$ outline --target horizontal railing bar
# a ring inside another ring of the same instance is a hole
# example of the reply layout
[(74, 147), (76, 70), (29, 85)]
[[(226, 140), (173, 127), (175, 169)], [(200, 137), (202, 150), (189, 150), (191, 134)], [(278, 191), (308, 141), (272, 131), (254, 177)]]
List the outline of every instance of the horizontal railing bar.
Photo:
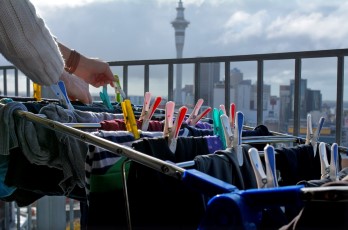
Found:
[(143, 60), (119, 61), (112, 61), (108, 62), (110, 66), (121, 66), (128, 65), (132, 66), (139, 65), (156, 65), (179, 64), (186, 64), (203, 63), (222, 62), (231, 61), (229, 62), (244, 61), (272, 60), (283, 60), (301, 58), (305, 59), (308, 58), (325, 58), (343, 56), (348, 56), (348, 49), (334, 49), (330, 50), (305, 51), (297, 52), (274, 53), (260, 54), (241, 55), (227, 56), (202, 57), (190, 58), (161, 59)]

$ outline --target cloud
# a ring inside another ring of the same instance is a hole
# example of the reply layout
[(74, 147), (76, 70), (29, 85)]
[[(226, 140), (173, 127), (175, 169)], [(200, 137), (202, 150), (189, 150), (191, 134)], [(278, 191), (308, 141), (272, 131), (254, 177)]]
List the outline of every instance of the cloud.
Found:
[[(339, 0), (308, 0), (304, 1), (296, 0), (290, 1), (276, 0), (183, 0), (185, 17), (190, 23), (186, 31), (184, 50), (184, 57), (218, 56), (246, 54), (299, 51), (325, 49), (348, 48), (348, 36), (348, 2)], [(57, 36), (62, 42), (88, 56), (94, 56), (108, 61), (176, 58), (174, 31), (171, 22), (176, 16), (176, 10), (179, 0), (57, 0), (53, 1), (41, 0), (32, 0), (53, 34)], [(293, 71), (293, 65), (283, 68), (276, 68), (266, 76), (267, 80), (274, 77), (278, 82), (282, 79), (288, 79)], [(256, 74), (247, 72), (249, 68), (245, 68), (239, 63), (237, 63), (248, 79)], [(166, 76), (165, 70), (162, 74), (151, 68), (151, 76), (158, 77)], [(140, 81), (143, 75), (130, 70), (130, 77), (135, 78)], [(323, 71), (319, 71), (316, 75), (330, 75)], [(0, 55), (0, 64), (5, 63)]]
[(220, 43), (220, 42), (224, 44), (235, 43), (241, 42), (250, 39), (255, 39), (256, 37), (260, 37), (263, 33), (263, 28), (265, 19), (267, 15), (266, 11), (262, 10), (254, 14), (250, 14), (244, 11), (238, 11), (232, 14), (225, 24), (223, 26), (224, 32), (221, 37), (217, 39), (215, 43)]
[(96, 2), (101, 2), (99, 3), (105, 2), (109, 2), (114, 0), (57, 0), (53, 1), (41, 0), (31, 0), (34, 5), (40, 8), (55, 8), (60, 7), (58, 8), (73, 7), (77, 7), (82, 6)]
[(334, 13), (326, 16), (319, 12), (315, 12), (308, 15), (303, 15), (296, 13), (291, 14), (286, 16), (287, 17), (278, 18), (266, 28), (267, 34), (268, 39), (280, 38), (287, 39), (295, 38), (301, 36), (305, 36), (311, 39), (312, 41), (315, 40), (319, 41), (323, 39), (328, 40), (333, 40), (342, 39), (348, 36), (348, 26), (346, 26), (346, 22), (348, 18), (346, 15), (338, 14)]

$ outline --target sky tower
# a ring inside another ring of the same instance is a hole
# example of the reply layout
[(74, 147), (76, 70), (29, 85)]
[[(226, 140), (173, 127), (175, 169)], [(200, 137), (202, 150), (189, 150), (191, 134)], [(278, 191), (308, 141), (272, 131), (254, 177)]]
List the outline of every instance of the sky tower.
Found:
[[(175, 42), (176, 46), (177, 58), (182, 58), (183, 54), (183, 50), (185, 37), (185, 30), (189, 23), (189, 22), (184, 19), (184, 9), (183, 4), (181, 0), (179, 0), (177, 9), (177, 15), (174, 21), (171, 22), (171, 23), (175, 30)], [(182, 81), (182, 65), (177, 63), (176, 68), (176, 85), (175, 100), (176, 104), (181, 105), (182, 103), (181, 95)]]

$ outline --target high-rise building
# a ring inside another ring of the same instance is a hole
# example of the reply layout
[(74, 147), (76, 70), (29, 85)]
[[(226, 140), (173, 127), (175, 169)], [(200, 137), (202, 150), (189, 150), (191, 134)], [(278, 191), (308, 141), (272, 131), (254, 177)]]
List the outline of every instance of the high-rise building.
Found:
[[(184, 15), (184, 9), (183, 4), (181, 0), (179, 0), (177, 9), (177, 15), (175, 20), (171, 22), (171, 23), (175, 30), (175, 42), (176, 46), (177, 58), (182, 58), (183, 56), (183, 50), (185, 38), (185, 30), (189, 23), (189, 22), (185, 20)], [(175, 98), (176, 104), (182, 105), (182, 65), (177, 63), (176, 68), (176, 83)]]
[(278, 131), (286, 133), (288, 132), (288, 128), (287, 123), (288, 125), (289, 121), (291, 118), (290, 113), (291, 115), (291, 102), (290, 97), (291, 99), (290, 90), (290, 86), (288, 85), (280, 85), (279, 95), (280, 99), (280, 103), (279, 122), (280, 126)]
[[(204, 105), (206, 105), (211, 106), (214, 102), (214, 91), (213, 93), (214, 84), (220, 81), (220, 63), (202, 63), (200, 66), (200, 87), (199, 85), (200, 91), (200, 96), (204, 101)], [(220, 98), (221, 102), (222, 105), (224, 101), (224, 98)]]
[[(307, 106), (306, 94), (307, 92), (307, 79), (301, 79), (300, 84), (300, 119), (307, 119), (307, 113), (308, 115)], [(291, 104), (291, 114), (294, 114), (294, 105), (293, 107), (295, 92), (294, 93), (295, 87), (295, 80), (291, 79), (293, 80), (290, 80), (290, 86)], [(294, 118), (292, 117), (291, 117), (292, 119)]]
[(317, 111), (321, 111), (322, 105), (322, 95), (320, 90), (315, 90), (307, 89), (307, 94), (306, 98), (307, 102), (307, 112)]

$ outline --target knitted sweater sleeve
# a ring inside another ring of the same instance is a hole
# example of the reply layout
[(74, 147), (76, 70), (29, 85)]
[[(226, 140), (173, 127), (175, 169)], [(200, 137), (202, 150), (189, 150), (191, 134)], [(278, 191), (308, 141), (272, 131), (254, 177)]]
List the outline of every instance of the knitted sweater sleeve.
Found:
[(50, 85), (58, 81), (64, 70), (64, 62), (57, 44), (49, 30), (46, 26), (43, 20), (36, 12), (35, 8), (29, 0), (0, 0), (0, 53), (2, 53), (5, 58), (13, 64), (30, 79), (36, 83), (43, 85)]

